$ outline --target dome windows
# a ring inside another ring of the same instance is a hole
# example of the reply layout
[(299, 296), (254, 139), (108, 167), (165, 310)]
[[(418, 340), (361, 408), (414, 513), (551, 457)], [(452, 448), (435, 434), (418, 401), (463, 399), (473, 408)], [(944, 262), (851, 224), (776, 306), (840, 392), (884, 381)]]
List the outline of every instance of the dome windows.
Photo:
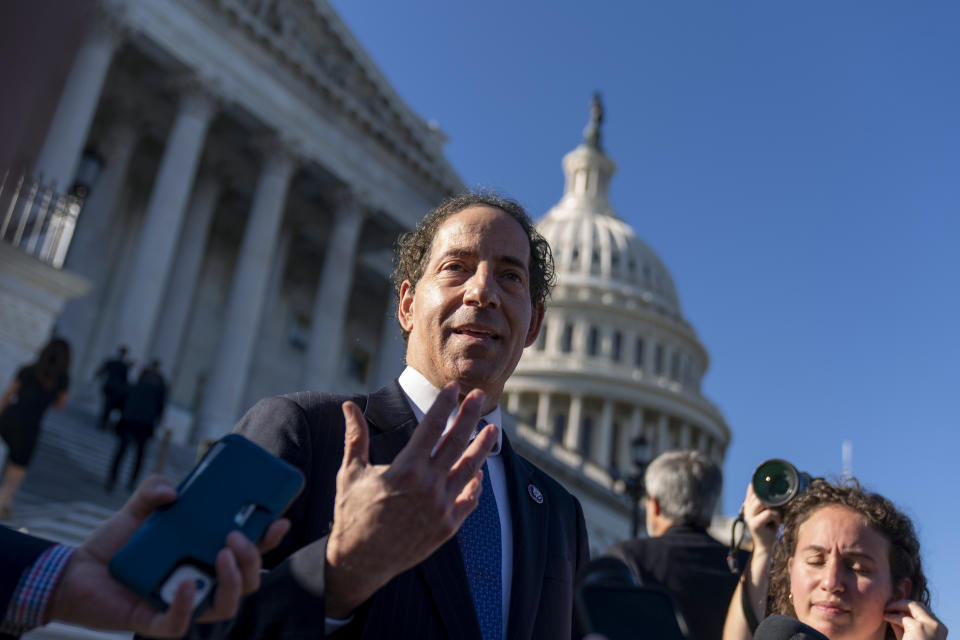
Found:
[(598, 330), (595, 326), (591, 326), (588, 333), (587, 348), (587, 355), (593, 357), (597, 356), (599, 349), (599, 334)]
[(572, 351), (573, 333), (573, 325), (571, 322), (567, 322), (564, 326), (560, 342), (560, 349), (562, 353), (569, 353)]

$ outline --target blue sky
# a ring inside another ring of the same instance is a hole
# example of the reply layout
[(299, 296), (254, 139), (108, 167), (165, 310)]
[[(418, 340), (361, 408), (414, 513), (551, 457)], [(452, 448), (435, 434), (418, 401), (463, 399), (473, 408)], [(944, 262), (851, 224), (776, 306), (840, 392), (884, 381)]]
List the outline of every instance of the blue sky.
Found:
[(606, 108), (604, 147), (618, 165), (611, 196), (613, 206), (659, 254), (675, 278), (684, 312), (712, 355), (704, 392), (721, 408), (735, 435), (725, 465), (724, 511), (735, 513), (754, 466), (768, 457), (786, 457), (815, 475), (841, 473), (841, 442), (853, 441), (853, 470), (863, 483), (893, 499), (913, 517), (919, 529), (936, 612), (951, 628), (960, 629), (960, 556), (953, 541), (960, 531), (960, 484), (955, 483), (960, 401), (960, 302), (958, 296), (960, 221), (960, 2), (597, 2), (552, 1), (463, 3), (438, 0), (396, 3), (368, 0), (333, 0), (333, 5), (403, 99), (424, 118), (437, 121), (449, 136), (447, 156), (469, 186), (492, 186), (520, 200), (539, 218), (561, 197), (561, 156), (579, 143), (593, 90), (602, 91)]

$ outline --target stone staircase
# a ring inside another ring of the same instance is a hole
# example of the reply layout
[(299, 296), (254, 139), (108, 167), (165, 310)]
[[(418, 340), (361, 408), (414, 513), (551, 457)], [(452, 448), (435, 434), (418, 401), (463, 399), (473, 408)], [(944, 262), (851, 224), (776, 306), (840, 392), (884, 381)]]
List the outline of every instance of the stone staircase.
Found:
[[(123, 506), (130, 493), (125, 488), (133, 462), (134, 452), (128, 450), (115, 490), (110, 494), (105, 491), (104, 486), (116, 444), (115, 435), (96, 428), (94, 417), (76, 408), (61, 411), (47, 411), (38, 445), (26, 479), (14, 505), (12, 518), (1, 523), (53, 541), (76, 546), (80, 544), (93, 530)], [(52, 624), (22, 636), (30, 640), (77, 639), (109, 639), (130, 638), (130, 634), (100, 632), (69, 625)], [(166, 445), (162, 473), (176, 483), (192, 468), (196, 457), (195, 448), (171, 444)], [(140, 479), (158, 470), (158, 457), (162, 449), (162, 432), (148, 443)]]

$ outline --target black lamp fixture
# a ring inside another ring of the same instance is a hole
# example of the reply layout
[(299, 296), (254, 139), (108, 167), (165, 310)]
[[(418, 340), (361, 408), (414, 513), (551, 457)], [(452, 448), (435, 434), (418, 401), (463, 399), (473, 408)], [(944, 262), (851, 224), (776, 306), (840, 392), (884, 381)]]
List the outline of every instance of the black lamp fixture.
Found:
[(71, 189), (71, 194), (81, 199), (85, 199), (96, 181), (104, 165), (104, 160), (102, 156), (93, 149), (88, 148), (83, 153), (80, 159), (76, 174), (76, 178), (73, 186)]
[(636, 472), (625, 479), (627, 492), (631, 499), (632, 509), (632, 537), (636, 538), (639, 534), (640, 514), (640, 501), (644, 494), (644, 486), (643, 479), (645, 468), (650, 461), (650, 443), (643, 434), (639, 434), (630, 441), (632, 460)]

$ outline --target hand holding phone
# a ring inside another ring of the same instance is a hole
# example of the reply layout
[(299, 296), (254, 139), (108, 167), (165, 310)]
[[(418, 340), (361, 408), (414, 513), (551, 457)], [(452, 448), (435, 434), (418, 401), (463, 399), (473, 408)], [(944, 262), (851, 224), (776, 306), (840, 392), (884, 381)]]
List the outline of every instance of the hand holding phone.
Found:
[(180, 484), (176, 501), (152, 514), (110, 562), (110, 573), (119, 581), (161, 610), (166, 610), (174, 600), (179, 585), (185, 581), (194, 582), (194, 615), (199, 614), (211, 601), (216, 585), (216, 557), (231, 530), (238, 530), (254, 543), (259, 541), (269, 525), (283, 513), (302, 488), (304, 478), (297, 469), (268, 453), (242, 436), (231, 434), (216, 442), (196, 466)]

